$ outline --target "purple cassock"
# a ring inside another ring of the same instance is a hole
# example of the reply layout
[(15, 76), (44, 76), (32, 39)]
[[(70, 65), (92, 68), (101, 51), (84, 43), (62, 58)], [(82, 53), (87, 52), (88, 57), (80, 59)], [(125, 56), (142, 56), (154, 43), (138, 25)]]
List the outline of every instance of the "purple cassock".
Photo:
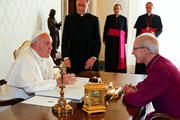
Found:
[(143, 106), (149, 103), (150, 102), (152, 102), (155, 112), (167, 114), (173, 117), (180, 118), (180, 73), (178, 70), (170, 61), (158, 54), (149, 62), (146, 69), (147, 71), (147, 78), (143, 81), (137, 84), (137, 90), (138, 91), (129, 93), (124, 96), (124, 100), (129, 104), (136, 107)]

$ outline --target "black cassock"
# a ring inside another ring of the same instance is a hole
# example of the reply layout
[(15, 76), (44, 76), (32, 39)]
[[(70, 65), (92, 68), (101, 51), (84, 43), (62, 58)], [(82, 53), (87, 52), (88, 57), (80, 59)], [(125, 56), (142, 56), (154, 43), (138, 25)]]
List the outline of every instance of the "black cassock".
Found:
[[(153, 14), (152, 14), (149, 16), (146, 14), (143, 15), (139, 16), (135, 24), (136, 25), (133, 27), (137, 29), (136, 33), (136, 37), (141, 34), (147, 32), (154, 32), (156, 37), (157, 37), (161, 34), (162, 30), (162, 26), (163, 28), (160, 16)], [(137, 74), (146, 74), (146, 69), (145, 64), (140, 64), (136, 63), (136, 67), (135, 72)]]
[(67, 15), (65, 20), (63, 33), (62, 40), (62, 58), (69, 57), (71, 62), (71, 72), (77, 74), (85, 70), (84, 67), (86, 61), (91, 57), (96, 57), (97, 59), (95, 62), (92, 70), (98, 71), (98, 67), (97, 64), (100, 51), (101, 45), (100, 35), (99, 22), (97, 17), (92, 15), (88, 13), (82, 16), (77, 13), (73, 13), (75, 14)]
[(125, 43), (127, 43), (127, 18), (121, 15), (120, 14), (117, 18), (114, 13), (113, 15), (111, 15), (107, 16), (104, 28), (103, 41), (106, 42), (105, 49), (105, 71), (108, 72), (121, 72), (126, 73), (127, 71), (126, 59), (125, 50)]

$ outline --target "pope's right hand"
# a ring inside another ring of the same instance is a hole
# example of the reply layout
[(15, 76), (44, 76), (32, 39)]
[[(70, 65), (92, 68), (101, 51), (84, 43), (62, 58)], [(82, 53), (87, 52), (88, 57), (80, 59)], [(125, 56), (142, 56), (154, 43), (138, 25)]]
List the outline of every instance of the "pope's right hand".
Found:
[[(76, 79), (75, 74), (65, 74), (63, 77), (63, 84), (65, 85), (69, 85), (73, 84), (77, 81), (77, 77)], [(61, 82), (61, 77), (56, 80), (57, 82), (57, 86), (61, 86), (62, 85)]]

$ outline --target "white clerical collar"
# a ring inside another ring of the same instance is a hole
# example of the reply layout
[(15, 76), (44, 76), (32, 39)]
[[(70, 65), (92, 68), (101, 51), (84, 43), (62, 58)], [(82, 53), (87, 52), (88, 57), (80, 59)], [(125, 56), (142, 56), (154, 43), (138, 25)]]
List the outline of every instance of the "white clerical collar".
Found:
[(88, 13), (82, 14), (77, 13), (82, 17)]
[(120, 16), (120, 14), (116, 15), (115, 13), (116, 18)]
[(30, 48), (32, 52), (38, 61), (41, 62), (44, 60), (46, 59), (41, 57), (37, 54), (37, 52), (32, 48)]
[(150, 14), (146, 14), (149, 16), (151, 16), (151, 12)]

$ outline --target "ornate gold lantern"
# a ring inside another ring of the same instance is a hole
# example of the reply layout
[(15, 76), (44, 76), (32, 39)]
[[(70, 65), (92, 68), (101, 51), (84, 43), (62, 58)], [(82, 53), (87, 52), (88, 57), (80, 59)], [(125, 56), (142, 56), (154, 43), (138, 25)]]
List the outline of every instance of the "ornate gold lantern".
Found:
[(85, 90), (84, 101), (83, 110), (88, 113), (90, 114), (93, 113), (104, 112), (106, 111), (105, 102), (105, 95), (106, 91), (105, 86), (103, 83), (88, 83), (84, 85)]

